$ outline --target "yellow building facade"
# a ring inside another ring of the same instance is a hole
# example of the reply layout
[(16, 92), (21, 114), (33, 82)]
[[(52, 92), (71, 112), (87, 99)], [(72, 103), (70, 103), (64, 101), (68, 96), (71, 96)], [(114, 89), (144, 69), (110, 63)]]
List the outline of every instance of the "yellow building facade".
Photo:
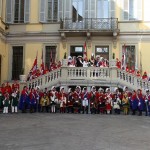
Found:
[(86, 40), (86, 42), (88, 59), (91, 55), (91, 54), (103, 56), (110, 60), (111, 60), (114, 52), (116, 58), (122, 59), (122, 54), (125, 47), (126, 51), (126, 59), (127, 65), (131, 68), (133, 67), (139, 70), (150, 72), (149, 62), (150, 54), (150, 22), (149, 9), (148, 7), (150, 3), (149, 0), (0, 0), (0, 74), (0, 81), (1, 83), (12, 80), (19, 79), (19, 75), (23, 68), (26, 75), (27, 75), (31, 68), (35, 58), (38, 52), (38, 63), (40, 68), (42, 50), (44, 55), (44, 61), (47, 66), (50, 58), (51, 50), (54, 59), (57, 61), (62, 60), (66, 51), (67, 56), (79, 55), (83, 55), (83, 47)]

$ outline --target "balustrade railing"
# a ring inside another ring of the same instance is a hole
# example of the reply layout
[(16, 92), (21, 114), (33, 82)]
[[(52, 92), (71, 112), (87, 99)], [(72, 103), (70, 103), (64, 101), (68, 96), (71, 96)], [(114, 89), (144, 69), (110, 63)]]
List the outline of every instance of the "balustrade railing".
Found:
[[(106, 68), (90, 67), (63, 67), (59, 69), (52, 71), (44, 75), (32, 80), (27, 82), (28, 87), (33, 88), (37, 87), (35, 86), (40, 86), (41, 89), (44, 89), (45, 87), (49, 88), (54, 85), (60, 85), (62, 81), (65, 84), (69, 83), (68, 84), (72, 81), (77, 81), (77, 83), (80, 83), (80, 81), (91, 81), (91, 83), (95, 81), (105, 81), (105, 83), (108, 83), (108, 86), (111, 86), (111, 82), (115, 83), (117, 87), (119, 85), (123, 87), (124, 86), (128, 86), (129, 88), (134, 90), (141, 89), (144, 91), (146, 90), (144, 89), (150, 89), (150, 82), (146, 80), (144, 80), (137, 76), (117, 68), (113, 66), (113, 67)], [(87, 82), (85, 82), (86, 85)]]
[(27, 86), (30, 88), (36, 88), (34, 87), (38, 86), (43, 89), (43, 88), (52, 86), (53, 85), (57, 84), (61, 77), (61, 69), (56, 69), (58, 70), (55, 70), (39, 77), (34, 79), (31, 79), (33, 80), (27, 82)]
[(66, 29), (69, 30), (112, 30), (110, 31), (118, 29), (118, 19), (116, 18), (83, 18), (83, 19), (79, 21), (75, 21), (72, 19), (65, 19), (61, 21), (61, 29), (66, 30)]
[(129, 88), (134, 90), (141, 89), (144, 91), (147, 89), (150, 89), (150, 82), (147, 80), (143, 79), (140, 77), (138, 77), (135, 75), (119, 69), (117, 69), (117, 78), (120, 80), (118, 80), (120, 84), (128, 86)]

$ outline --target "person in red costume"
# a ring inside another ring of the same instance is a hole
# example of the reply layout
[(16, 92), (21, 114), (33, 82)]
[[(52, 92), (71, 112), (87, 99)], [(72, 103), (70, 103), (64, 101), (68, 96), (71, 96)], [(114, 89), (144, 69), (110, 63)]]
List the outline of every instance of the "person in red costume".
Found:
[(105, 105), (106, 103), (106, 108), (107, 114), (110, 114), (112, 109), (112, 93), (110, 92), (110, 88), (107, 88), (106, 91), (106, 98), (105, 96), (106, 100), (106, 102)]
[(12, 91), (12, 89), (10, 85), (9, 86), (9, 82), (7, 82), (5, 88), (5, 92), (6, 90), (9, 94), (10, 95)]
[(3, 83), (1, 87), (1, 91), (4, 96), (5, 93), (5, 83)]
[(58, 99), (60, 103), (60, 113), (65, 113), (66, 109), (66, 93), (64, 91), (64, 87), (60, 87), (60, 92), (58, 94)]
[(97, 114), (96, 113), (97, 110), (98, 112), (97, 108), (98, 110), (98, 102), (99, 94), (96, 90), (96, 87), (94, 86), (92, 86), (91, 91), (89, 94), (90, 105), (90, 109), (91, 113)]
[(105, 97), (104, 90), (105, 89), (99, 88), (99, 92), (98, 101), (98, 110), (97, 108), (98, 113), (104, 114), (105, 112), (106, 107), (105, 106)]
[(81, 109), (81, 98), (82, 96), (81, 91), (81, 87), (79, 86), (77, 86), (75, 90), (75, 92), (74, 90), (72, 97), (73, 95), (74, 105), (73, 103), (74, 113), (78, 113), (76, 112), (80, 113)]
[(121, 69), (121, 62), (117, 57), (116, 59), (116, 64), (117, 68)]
[(145, 71), (142, 77), (142, 79), (147, 80), (148, 80), (147, 72)]
[(140, 71), (137, 71), (136, 75), (137, 77), (141, 77)]
[(17, 80), (14, 80), (14, 83), (12, 85), (12, 90), (13, 90), (17, 89), (19, 92), (20, 86)]

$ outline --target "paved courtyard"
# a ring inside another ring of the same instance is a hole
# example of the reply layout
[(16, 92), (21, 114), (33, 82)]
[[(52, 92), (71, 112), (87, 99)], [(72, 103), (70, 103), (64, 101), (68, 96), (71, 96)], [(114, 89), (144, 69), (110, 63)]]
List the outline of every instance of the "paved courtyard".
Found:
[(73, 114), (52, 114), (46, 113), (24, 114), (18, 113), (20, 114), (0, 114), (0, 150), (150, 150), (150, 118), (145, 116), (139, 117), (140, 116), (109, 115)]

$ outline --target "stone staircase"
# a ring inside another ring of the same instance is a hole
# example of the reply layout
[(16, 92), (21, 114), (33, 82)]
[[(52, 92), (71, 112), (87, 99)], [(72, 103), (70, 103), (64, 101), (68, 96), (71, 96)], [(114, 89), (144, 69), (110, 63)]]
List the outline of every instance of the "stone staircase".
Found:
[(50, 72), (37, 78), (27, 82), (27, 86), (35, 88), (33, 87), (39, 86), (41, 90), (42, 89), (47, 88), (49, 89), (53, 86), (60, 87), (58, 86), (63, 86), (67, 92), (69, 86), (86, 86), (89, 91), (92, 85), (93, 86), (110, 87), (112, 91), (115, 87), (123, 88), (125, 86), (132, 90), (142, 89), (142, 90), (144, 94), (146, 89), (150, 89), (150, 83), (146, 80), (142, 80), (141, 78), (117, 68), (115, 64), (115, 60), (111, 60), (113, 61), (110, 61), (110, 68), (106, 67), (101, 68), (95, 67), (68, 67), (65, 62), (62, 67), (56, 70)]

